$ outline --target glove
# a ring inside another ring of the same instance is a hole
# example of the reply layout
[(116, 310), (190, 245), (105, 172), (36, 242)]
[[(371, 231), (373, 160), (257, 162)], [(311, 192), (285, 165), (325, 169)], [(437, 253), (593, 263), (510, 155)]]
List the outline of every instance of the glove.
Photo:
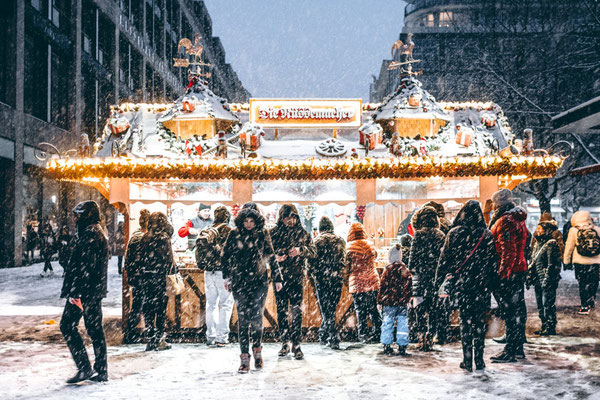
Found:
[(573, 265), (571, 264), (564, 264), (564, 270), (571, 270), (573, 269)]

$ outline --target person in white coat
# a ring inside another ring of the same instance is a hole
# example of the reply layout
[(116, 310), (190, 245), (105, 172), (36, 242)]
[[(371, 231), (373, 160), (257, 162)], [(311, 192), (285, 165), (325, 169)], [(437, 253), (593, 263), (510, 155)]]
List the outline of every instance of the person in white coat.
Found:
[(571, 227), (569, 231), (564, 253), (563, 260), (565, 265), (573, 265), (575, 270), (575, 275), (579, 285), (581, 303), (581, 307), (577, 314), (587, 315), (595, 305), (595, 299), (599, 284), (600, 254), (600, 228), (594, 225), (589, 211), (579, 211), (574, 213), (571, 219)]

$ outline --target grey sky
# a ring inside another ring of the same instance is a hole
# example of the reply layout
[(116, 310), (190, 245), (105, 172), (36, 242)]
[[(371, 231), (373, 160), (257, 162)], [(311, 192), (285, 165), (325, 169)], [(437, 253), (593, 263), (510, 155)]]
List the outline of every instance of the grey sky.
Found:
[(382, 59), (390, 57), (390, 49), (402, 29), (404, 2), (396, 0), (375, 0), (369, 1), (343, 0), (204, 0), (213, 21), (213, 35), (220, 37), (226, 52), (226, 59), (231, 65), (253, 97), (274, 97), (361, 98), (368, 101), (368, 89), (372, 74), (378, 75)]

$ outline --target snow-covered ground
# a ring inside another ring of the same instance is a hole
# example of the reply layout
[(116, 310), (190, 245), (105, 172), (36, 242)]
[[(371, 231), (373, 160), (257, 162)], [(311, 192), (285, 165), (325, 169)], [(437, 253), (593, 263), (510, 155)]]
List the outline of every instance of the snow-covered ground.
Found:
[[(119, 345), (118, 329), (120, 310), (120, 279), (114, 257), (109, 267), (109, 296), (105, 302), (106, 327), (109, 345), (109, 383), (68, 386), (63, 382), (75, 373), (75, 366), (55, 324), (45, 325), (50, 318), (58, 321), (64, 300), (58, 299), (62, 269), (54, 262), (56, 274), (53, 278), (39, 278), (42, 264), (16, 269), (0, 269), (0, 399), (170, 399), (174, 398), (239, 399), (270, 398), (315, 399), (373, 399), (377, 398), (420, 399), (455, 398), (490, 399), (494, 398), (519, 399), (559, 398), (573, 399), (600, 398), (600, 311), (584, 317), (574, 315), (578, 302), (577, 287), (571, 272), (564, 273), (559, 292), (559, 336), (545, 338), (529, 335), (529, 343), (526, 347), (527, 360), (514, 364), (491, 364), (489, 358), (503, 347), (488, 339), (486, 343), (486, 360), (488, 368), (484, 374), (467, 374), (457, 367), (461, 359), (460, 345), (455, 343), (441, 347), (430, 353), (420, 353), (409, 347), (412, 356), (405, 358), (383, 356), (379, 345), (342, 344), (343, 351), (333, 351), (312, 343), (303, 344), (306, 360), (278, 359), (278, 343), (264, 343), (265, 369), (259, 372), (253, 370), (247, 375), (238, 375), (239, 349), (236, 343), (224, 348), (209, 348), (202, 344), (174, 344), (171, 351), (146, 353), (143, 345)], [(527, 295), (529, 311), (528, 332), (540, 327), (531, 291)], [(90, 345), (87, 352), (94, 354)]]

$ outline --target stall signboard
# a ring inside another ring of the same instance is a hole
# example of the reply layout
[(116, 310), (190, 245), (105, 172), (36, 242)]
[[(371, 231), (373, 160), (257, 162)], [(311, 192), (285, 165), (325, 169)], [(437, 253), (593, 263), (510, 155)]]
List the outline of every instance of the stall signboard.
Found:
[(361, 127), (362, 99), (250, 99), (250, 122), (262, 125), (263, 127), (284, 128), (313, 127)]

